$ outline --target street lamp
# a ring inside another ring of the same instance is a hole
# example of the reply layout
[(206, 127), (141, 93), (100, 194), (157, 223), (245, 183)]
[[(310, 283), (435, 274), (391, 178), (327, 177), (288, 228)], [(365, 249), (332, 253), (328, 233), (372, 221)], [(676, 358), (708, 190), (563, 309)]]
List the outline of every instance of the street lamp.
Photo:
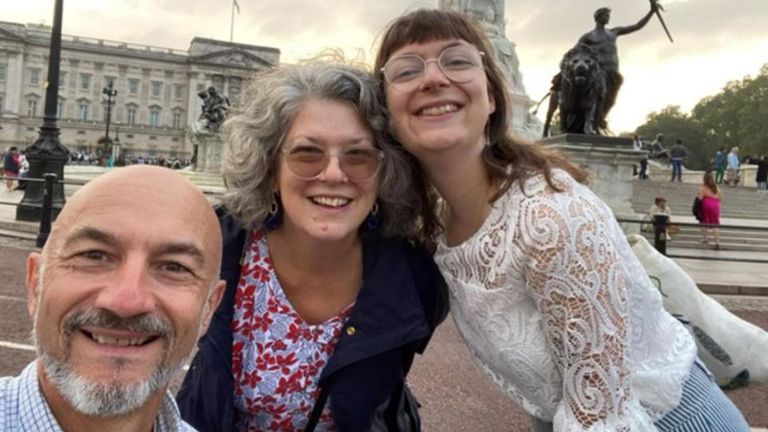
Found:
[(110, 151), (110, 146), (109, 131), (111, 116), (111, 109), (114, 102), (113, 99), (117, 94), (117, 90), (113, 88), (114, 86), (113, 81), (110, 81), (106, 87), (104, 87), (102, 91), (103, 99), (106, 104), (107, 115), (106, 118), (106, 126), (104, 144), (104, 149), (102, 153), (103, 157), (107, 158)]
[[(57, 125), (57, 115), (60, 65), (63, 0), (55, 0), (53, 24), (51, 33), (45, 103), (44, 118), (37, 140), (25, 149), (30, 166), (29, 173), (29, 178), (42, 178), (45, 173), (57, 174), (58, 180), (64, 180), (64, 165), (68, 161), (70, 152), (59, 140), (60, 131)], [(23, 221), (37, 221), (41, 219), (42, 213), (42, 206), (45, 193), (44, 183), (38, 182), (28, 182), (24, 195), (16, 211), (16, 219)], [(54, 218), (65, 202), (64, 187), (62, 183), (55, 183), (52, 196), (53, 214)]]

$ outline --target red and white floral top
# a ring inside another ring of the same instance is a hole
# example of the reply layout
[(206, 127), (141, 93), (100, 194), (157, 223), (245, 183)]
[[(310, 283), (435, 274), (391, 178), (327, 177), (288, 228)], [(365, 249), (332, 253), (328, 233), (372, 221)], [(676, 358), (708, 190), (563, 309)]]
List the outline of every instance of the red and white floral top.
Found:
[[(273, 270), (265, 233), (261, 231), (252, 231), (241, 269), (240, 278), (235, 296), (234, 313), (231, 325), (233, 336), (232, 369), (235, 383), (236, 428), (240, 431), (303, 431), (319, 394), (318, 383), (321, 373), (333, 352), (352, 307), (348, 307), (338, 315), (321, 324), (313, 325), (306, 323), (296, 312), (283, 291)], [(315, 431), (334, 431), (330, 406), (326, 404)]]

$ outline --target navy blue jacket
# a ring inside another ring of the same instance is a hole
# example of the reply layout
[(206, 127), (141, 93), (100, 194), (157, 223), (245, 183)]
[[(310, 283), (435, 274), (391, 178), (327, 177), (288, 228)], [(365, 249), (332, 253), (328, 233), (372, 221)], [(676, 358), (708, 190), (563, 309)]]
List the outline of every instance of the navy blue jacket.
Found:
[[(365, 235), (363, 249), (363, 284), (352, 311), (331, 358), (322, 373), (319, 384), (328, 393), (335, 422), (338, 432), (385, 431), (414, 430), (413, 426), (403, 425), (402, 407), (413, 401), (404, 380), (409, 370), (415, 354), (423, 352), (435, 328), (448, 313), (447, 287), (430, 254), (400, 239), (386, 239), (372, 235)], [(234, 297), (240, 274), (240, 262), (247, 233), (235, 220), (218, 210), (224, 243), (221, 274), (227, 285), (221, 304), (217, 309), (207, 332), (198, 343), (198, 351), (185, 378), (177, 398), (182, 417), (201, 432), (224, 432), (233, 430), (234, 412), (234, 380), (231, 370), (233, 337), (230, 328), (234, 307)], [(352, 326), (356, 331), (347, 331)]]

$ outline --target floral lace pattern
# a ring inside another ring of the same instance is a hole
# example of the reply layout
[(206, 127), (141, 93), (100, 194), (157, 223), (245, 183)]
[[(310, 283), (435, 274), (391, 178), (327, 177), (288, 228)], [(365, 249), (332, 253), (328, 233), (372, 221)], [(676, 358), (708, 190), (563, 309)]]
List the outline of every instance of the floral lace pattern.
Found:
[(655, 431), (652, 423), (679, 404), (683, 384), (695, 357), (695, 344), (683, 326), (663, 309), (660, 295), (631, 251), (610, 209), (585, 186), (579, 184), (564, 172), (556, 169), (552, 175), (561, 192), (551, 190), (542, 176), (528, 178), (523, 192), (516, 183), (496, 203), (481, 229), (461, 245), (449, 248), (441, 238), (435, 258), (450, 288), (452, 316), (479, 365), (495, 382), (532, 415), (555, 423), (555, 431)]
[[(235, 309), (232, 322), (233, 340), (232, 368), (235, 379), (235, 405), (237, 413), (236, 428), (240, 431), (270, 431), (303, 432), (319, 393), (317, 382), (332, 353), (352, 308), (348, 307), (339, 315), (321, 324), (311, 325), (305, 322), (293, 308), (282, 289), (273, 270), (264, 233), (255, 230), (251, 235), (249, 248), (246, 252), (235, 297)], [(335, 431), (329, 405), (326, 404), (315, 431)]]

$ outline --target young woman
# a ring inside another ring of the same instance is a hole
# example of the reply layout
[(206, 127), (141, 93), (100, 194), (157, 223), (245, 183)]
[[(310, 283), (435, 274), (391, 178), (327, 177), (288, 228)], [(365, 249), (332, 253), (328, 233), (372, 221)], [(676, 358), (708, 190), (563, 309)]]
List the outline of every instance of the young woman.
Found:
[(223, 172), (228, 189), (219, 213), (224, 243), (221, 278), (227, 281), (226, 291), (177, 397), (183, 418), (200, 431), (419, 431), (418, 413), (405, 381), (415, 353), (423, 351), (436, 326), (448, 314), (446, 285), (428, 252), (411, 241), (416, 235), (415, 212), (418, 202), (406, 154), (387, 141), (387, 119), (378, 83), (366, 72), (339, 64), (315, 62), (258, 73), (250, 89), (244, 112), (227, 121), (228, 143)]
[[(708, 170), (703, 177), (702, 183), (699, 187), (698, 192), (698, 196), (701, 201), (701, 215), (700, 224), (710, 224), (719, 225), (720, 221), (719, 217), (720, 213), (721, 197), (721, 192), (715, 181), (713, 174)], [(715, 241), (714, 249), (720, 249), (719, 240), (719, 228), (715, 227), (707, 227), (701, 226), (702, 242), (707, 244), (708, 240), (708, 231), (711, 230)]]
[(631, 251), (609, 208), (582, 183), (586, 175), (561, 155), (512, 137), (508, 129), (508, 99), (503, 78), (492, 58), (489, 43), (477, 26), (462, 15), (441, 10), (418, 10), (396, 19), (384, 33), (375, 68), (384, 87), (394, 135), (418, 160), (442, 199), (439, 213), (446, 231), (438, 239), (436, 260), (449, 286), (453, 318), (479, 364), (498, 385), (535, 417), (538, 430), (575, 431), (749, 431), (748, 426), (734, 405), (725, 397), (696, 356), (694, 341), (685, 328), (663, 309), (660, 295)]

